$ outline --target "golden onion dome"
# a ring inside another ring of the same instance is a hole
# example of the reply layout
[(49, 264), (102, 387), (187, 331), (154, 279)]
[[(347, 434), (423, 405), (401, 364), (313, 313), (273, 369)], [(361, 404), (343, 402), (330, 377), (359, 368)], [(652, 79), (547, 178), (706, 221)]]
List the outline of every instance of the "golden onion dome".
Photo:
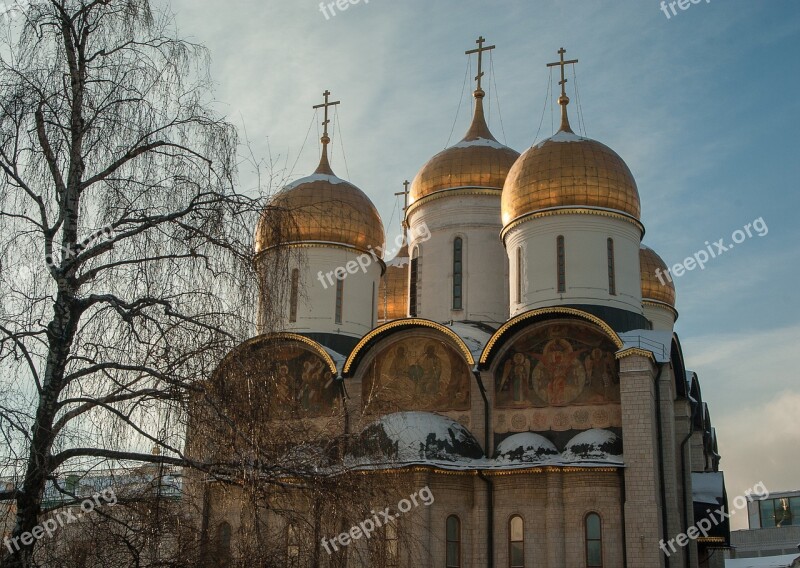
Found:
[(410, 205), (434, 193), (446, 190), (465, 188), (475, 188), (495, 190), (502, 190), (507, 175), (511, 167), (519, 156), (518, 152), (498, 142), (491, 133), (486, 123), (483, 107), (484, 90), (479, 89), (474, 92), (475, 102), (475, 110), (472, 123), (464, 138), (458, 143), (442, 151), (427, 162), (416, 176), (411, 187), (409, 198)]
[(323, 139), (323, 149), (320, 163), (313, 175), (300, 179), (284, 188), (274, 196), (260, 218), (255, 235), (255, 252), (259, 253), (278, 244), (313, 243), (344, 245), (365, 252), (375, 249), (380, 254), (385, 242), (384, 227), (378, 211), (367, 195), (354, 185), (337, 177), (333, 172), (327, 159), (327, 135)]
[(668, 269), (666, 264), (657, 253), (648, 247), (642, 245), (640, 249), (640, 263), (642, 296), (643, 300), (667, 304), (674, 309), (676, 302), (676, 292), (674, 284), (667, 276)]
[(410, 257), (408, 247), (406, 243), (392, 260), (386, 263), (386, 270), (380, 281), (378, 307), (379, 320), (385, 322), (408, 317), (408, 305), (409, 265)]
[(570, 127), (566, 111), (569, 100), (565, 94), (558, 100), (562, 107), (562, 123), (559, 132), (552, 137), (528, 149), (513, 166), (507, 177), (502, 196), (502, 218), (504, 226), (537, 212), (559, 208), (592, 208), (615, 211), (639, 220), (641, 211), (640, 200), (636, 182), (629, 168), (618, 154), (600, 142), (576, 135)]

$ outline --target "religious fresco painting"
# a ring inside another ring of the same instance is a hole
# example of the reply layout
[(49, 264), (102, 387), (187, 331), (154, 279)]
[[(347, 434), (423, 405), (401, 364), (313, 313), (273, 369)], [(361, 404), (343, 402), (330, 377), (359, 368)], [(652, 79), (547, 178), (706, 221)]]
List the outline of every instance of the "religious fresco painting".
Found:
[(252, 395), (252, 399), (264, 398), (271, 419), (312, 418), (332, 415), (336, 408), (340, 407), (340, 397), (339, 390), (326, 363), (316, 352), (294, 343), (267, 343), (252, 345), (234, 360), (229, 362), (224, 372), (239, 383), (249, 377), (255, 390), (261, 390)]
[(378, 354), (372, 362), (362, 382), (363, 405), (368, 412), (388, 412), (410, 410), (433, 411), (470, 410), (470, 371), (459, 352), (447, 344), (439, 340), (414, 337), (399, 341)]
[(549, 324), (535, 327), (518, 339), (500, 362), (495, 373), (495, 405), (499, 408), (517, 408), (603, 404), (620, 401), (620, 387), (615, 358), (616, 347), (610, 339), (590, 326), (579, 323)]

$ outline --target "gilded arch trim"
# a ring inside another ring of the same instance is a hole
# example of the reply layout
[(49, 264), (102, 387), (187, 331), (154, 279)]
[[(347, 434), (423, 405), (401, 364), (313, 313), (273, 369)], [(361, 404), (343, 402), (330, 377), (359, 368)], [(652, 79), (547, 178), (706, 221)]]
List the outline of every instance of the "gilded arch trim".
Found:
[(337, 366), (330, 354), (317, 342), (307, 337), (293, 333), (283, 332), (266, 334), (254, 337), (242, 343), (229, 352), (219, 365), (218, 369), (222, 367), (230, 358), (245, 348), (254, 344), (284, 341), (293, 341), (301, 343), (309, 347), (324, 360), (329, 370), (334, 377), (337, 375)]
[(423, 327), (437, 330), (452, 340), (463, 356), (470, 367), (475, 366), (475, 361), (469, 349), (460, 336), (450, 329), (445, 326), (427, 319), (415, 318), (406, 318), (408, 319), (395, 320), (382, 325), (373, 330), (362, 338), (348, 357), (343, 368), (343, 375), (348, 375), (361, 359), (364, 350), (377, 338), (390, 332), (406, 328)]
[(584, 319), (598, 326), (614, 343), (618, 349), (622, 349), (624, 343), (619, 336), (609, 325), (599, 318), (586, 312), (574, 308), (560, 307), (550, 307), (531, 310), (518, 315), (513, 318), (500, 327), (491, 338), (485, 347), (482, 353), (479, 361), (481, 365), (486, 364), (495, 352), (495, 348), (509, 330), (524, 321), (538, 318), (548, 315), (563, 315), (579, 319)]

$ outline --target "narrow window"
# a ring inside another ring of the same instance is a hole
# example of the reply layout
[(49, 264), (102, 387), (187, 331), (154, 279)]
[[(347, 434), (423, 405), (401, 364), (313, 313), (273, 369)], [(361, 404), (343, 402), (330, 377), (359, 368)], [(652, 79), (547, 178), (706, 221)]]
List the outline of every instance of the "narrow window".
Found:
[(409, 313), (410, 317), (417, 317), (418, 307), (418, 289), (419, 267), (419, 249), (417, 246), (414, 250), (410, 265), (410, 275), (409, 298)]
[(293, 269), (291, 273), (290, 307), (290, 316), (289, 321), (293, 323), (297, 321), (298, 300), (299, 284), (299, 275), (300, 277), (299, 269)]
[(453, 310), (461, 310), (463, 305), (462, 296), (463, 270), (463, 242), (462, 238), (458, 237), (454, 240), (453, 257)]
[(387, 568), (395, 568), (399, 566), (399, 545), (398, 530), (395, 522), (391, 522), (385, 525), (384, 544), (384, 563), (381, 565)]
[(512, 516), (509, 522), (509, 568), (524, 568), (524, 522), (521, 516)]
[(586, 557), (586, 566), (589, 568), (603, 568), (602, 525), (600, 516), (595, 513), (591, 513), (586, 516), (585, 523)]
[(608, 267), (609, 289), (609, 293), (612, 295), (616, 295), (615, 270), (614, 243), (613, 239), (609, 238), (607, 241)]
[(558, 236), (557, 239), (557, 275), (558, 293), (566, 293), (566, 273), (565, 250), (565, 241), (563, 236)]
[(230, 565), (231, 557), (231, 545), (232, 529), (230, 524), (226, 521), (220, 524), (217, 529), (217, 545), (216, 549), (217, 565), (221, 567), (226, 567)]
[(336, 290), (335, 320), (335, 324), (342, 324), (343, 298), (344, 274), (340, 274), (342, 275), (337, 275)]
[(447, 518), (446, 525), (446, 568), (461, 568), (461, 525), (460, 520), (456, 515), (452, 515)]
[(300, 546), (296, 527), (291, 524), (287, 526), (286, 540), (287, 548), (286, 547), (287, 555), (287, 562), (288, 566), (295, 567), (299, 566)]
[(523, 267), (523, 254), (522, 247), (518, 247), (516, 253), (516, 303), (522, 303)]

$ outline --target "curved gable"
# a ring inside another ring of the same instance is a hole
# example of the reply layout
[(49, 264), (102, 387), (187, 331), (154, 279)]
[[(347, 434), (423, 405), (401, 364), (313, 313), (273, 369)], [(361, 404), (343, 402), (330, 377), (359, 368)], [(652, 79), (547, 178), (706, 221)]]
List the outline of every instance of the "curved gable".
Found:
[(564, 319), (572, 319), (588, 321), (598, 327), (613, 343), (620, 350), (624, 344), (618, 334), (607, 324), (598, 317), (578, 309), (562, 307), (555, 307), (531, 310), (518, 315), (499, 328), (487, 344), (482, 353), (479, 362), (482, 369), (490, 367), (494, 358), (509, 338), (519, 329), (536, 322)]

